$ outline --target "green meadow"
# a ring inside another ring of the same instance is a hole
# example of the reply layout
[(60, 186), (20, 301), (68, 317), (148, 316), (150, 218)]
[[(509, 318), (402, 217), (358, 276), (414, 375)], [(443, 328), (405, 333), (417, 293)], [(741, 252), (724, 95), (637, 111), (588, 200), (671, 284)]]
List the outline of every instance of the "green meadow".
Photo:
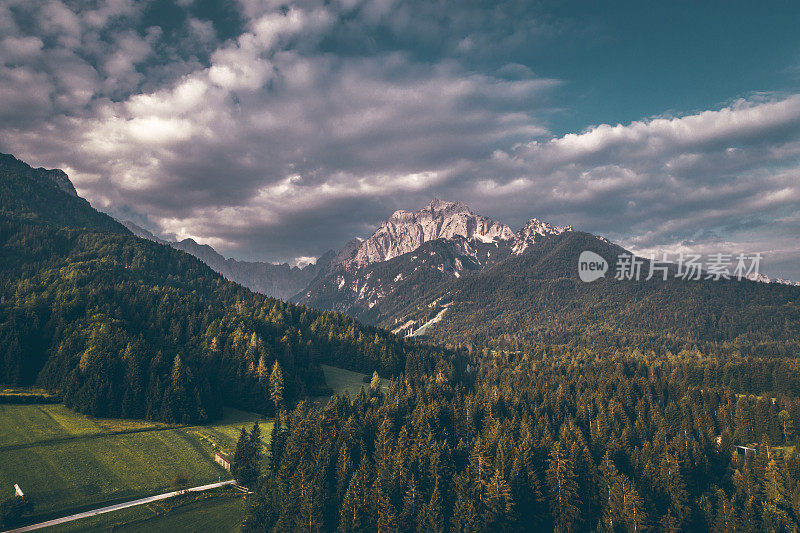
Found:
[[(33, 519), (44, 520), (173, 490), (176, 476), (186, 476), (190, 487), (232, 478), (230, 474), (212, 460), (215, 450), (232, 455), (242, 426), (250, 429), (255, 421), (260, 421), (265, 447), (269, 442), (273, 423), (257, 414), (226, 408), (223, 419), (207, 425), (181, 426), (138, 420), (98, 419), (79, 414), (58, 403), (21, 404), (0, 403), (0, 499), (13, 495), (13, 484), (18, 484), (34, 504)], [(76, 531), (88, 529), (109, 529), (131, 531), (160, 530), (190, 531), (200, 529), (199, 524), (212, 524), (214, 531), (232, 531), (237, 529), (243, 515), (241, 494), (218, 491), (201, 496), (187, 497), (118, 511), (60, 526), (59, 531)], [(363, 380), (368, 375), (323, 365), (326, 382), (338, 394), (347, 391), (352, 397), (369, 384)], [(2, 391), (7, 394), (25, 394), (26, 391)], [(269, 464), (265, 452), (265, 467)]]
[(217, 533), (238, 532), (245, 514), (245, 496), (238, 492), (229, 489), (197, 494), (192, 494), (108, 513), (48, 528), (48, 533), (68, 533), (90, 531), (121, 531), (133, 533), (139, 532), (168, 531), (175, 533), (206, 531)]
[[(368, 388), (370, 383), (371, 375), (356, 372), (336, 367), (325, 365), (321, 365), (327, 385), (333, 390), (335, 394), (341, 394), (348, 392), (351, 398), (358, 394), (362, 387)], [(389, 383), (385, 377), (382, 381), (382, 389), (388, 389)]]
[[(0, 404), (0, 497), (11, 496), (15, 482), (34, 503), (34, 516), (43, 519), (51, 518), (172, 490), (176, 476), (185, 474), (190, 487), (231, 478), (230, 474), (212, 460), (215, 450), (231, 453), (242, 426), (250, 427), (261, 416), (231, 409), (226, 411), (224, 419), (212, 425), (179, 427), (142, 421), (94, 419), (74, 412), (59, 404), (16, 405)], [(266, 445), (271, 432), (271, 423), (262, 420), (262, 434)]]

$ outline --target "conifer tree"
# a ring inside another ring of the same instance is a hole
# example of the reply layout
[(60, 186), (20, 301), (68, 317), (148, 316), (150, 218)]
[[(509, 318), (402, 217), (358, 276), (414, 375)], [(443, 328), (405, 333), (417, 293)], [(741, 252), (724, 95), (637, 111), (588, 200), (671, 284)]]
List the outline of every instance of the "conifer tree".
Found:
[(423, 512), (424, 518), (422, 522), (422, 531), (433, 533), (444, 533), (444, 520), (442, 504), (442, 498), (438, 483), (436, 483), (432, 492), (431, 497)]
[(556, 441), (551, 450), (547, 470), (547, 481), (550, 497), (550, 504), (553, 521), (554, 530), (561, 533), (574, 531), (580, 516), (580, 499), (578, 495), (578, 486), (576, 482), (572, 463), (562, 445), (560, 441)]
[(643, 530), (646, 524), (647, 519), (644, 507), (644, 503), (633, 483), (623, 476), (622, 481), (622, 491), (623, 497), (622, 514), (626, 529), (631, 533), (637, 533)]
[(370, 382), (370, 390), (372, 393), (376, 393), (380, 392), (381, 388), (381, 379), (377, 371), (374, 371)]
[(716, 513), (713, 525), (713, 529), (714, 533), (734, 533), (739, 530), (739, 523), (737, 513), (733, 503), (726, 495), (723, 490), (718, 489), (716, 493), (717, 501)]
[(249, 436), (245, 428), (242, 426), (240, 433), (235, 449), (231, 466), (231, 472), (237, 479), (241, 478), (243, 472), (246, 477), (251, 459), (250, 458), (250, 441)]
[(614, 531), (621, 521), (624, 497), (622, 490), (622, 484), (620, 475), (611, 457), (610, 452), (607, 451), (604, 456), (599, 468), (600, 478), (600, 482), (599, 491), (601, 496), (602, 514), (602, 522), (608, 531)]
[(515, 506), (510, 487), (503, 476), (500, 470), (496, 469), (486, 488), (484, 522), (488, 530), (506, 530), (512, 528), (516, 521)]
[(275, 407), (276, 412), (281, 409), (283, 401), (284, 389), (284, 382), (282, 369), (277, 359), (273, 365), (273, 366), (270, 376), (270, 396)]
[(415, 476), (412, 474), (403, 497), (403, 506), (400, 518), (400, 523), (406, 531), (413, 531), (419, 517), (421, 516), (424, 503), (421, 492), (417, 484)]

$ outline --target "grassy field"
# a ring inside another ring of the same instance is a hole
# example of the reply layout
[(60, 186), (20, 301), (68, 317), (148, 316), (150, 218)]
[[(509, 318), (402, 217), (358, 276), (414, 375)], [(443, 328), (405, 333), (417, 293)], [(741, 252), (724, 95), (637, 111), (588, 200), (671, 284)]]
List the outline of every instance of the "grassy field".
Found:
[(230, 532), (238, 532), (245, 514), (245, 499), (241, 493), (229, 490), (185, 496), (96, 516), (48, 528), (47, 533), (73, 533), (89, 531), (121, 531), (133, 533), (139, 532), (166, 531), (173, 533), (204, 531), (225, 533)]
[[(13, 485), (17, 482), (34, 503), (34, 517), (50, 518), (171, 490), (174, 477), (185, 473), (191, 486), (230, 478), (230, 474), (213, 461), (214, 450), (233, 451), (241, 426), (250, 427), (259, 415), (228, 409), (223, 420), (212, 425), (179, 427), (141, 421), (93, 419), (73, 412), (59, 404), (34, 405), (0, 405), (0, 497), (10, 496)], [(262, 434), (267, 445), (271, 430), (271, 423), (262, 423)]]
[(369, 387), (369, 382), (364, 383), (365, 374), (360, 373), (326, 365), (321, 365), (328, 386), (334, 390), (335, 394), (341, 394), (347, 391), (351, 397), (357, 395), (362, 387)]
[[(351, 397), (357, 395), (362, 387), (368, 388), (370, 383), (371, 375), (364, 374), (336, 367), (325, 365), (321, 365), (327, 385), (333, 390), (335, 394), (341, 394), (347, 391)], [(385, 392), (389, 387), (389, 383), (387, 379), (382, 379), (382, 388)], [(367, 377), (367, 381), (363, 380)]]

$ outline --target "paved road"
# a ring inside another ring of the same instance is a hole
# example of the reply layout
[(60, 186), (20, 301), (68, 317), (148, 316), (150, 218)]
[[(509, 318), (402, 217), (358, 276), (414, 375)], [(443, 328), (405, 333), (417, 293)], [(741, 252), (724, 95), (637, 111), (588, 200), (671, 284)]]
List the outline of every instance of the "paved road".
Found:
[(7, 533), (14, 533), (31, 531), (76, 520), (131, 507), (169, 498), (189, 492), (199, 492), (235, 484), (235, 480), (229, 480), (229, 481), (214, 483), (166, 493), (139, 499), (105, 507), (52, 520), (31, 525), (8, 531)]

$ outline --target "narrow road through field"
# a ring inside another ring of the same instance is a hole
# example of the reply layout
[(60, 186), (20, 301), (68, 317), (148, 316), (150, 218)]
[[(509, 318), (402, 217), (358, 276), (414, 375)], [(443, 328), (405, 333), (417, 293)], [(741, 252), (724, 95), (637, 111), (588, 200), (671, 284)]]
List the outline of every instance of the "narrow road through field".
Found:
[(64, 517), (34, 524), (7, 531), (6, 533), (13, 533), (31, 531), (76, 520), (127, 508), (173, 497), (189, 492), (199, 492), (235, 484), (235, 480), (228, 480), (228, 481), (209, 484), (171, 492), (130, 501), (93, 510)]

